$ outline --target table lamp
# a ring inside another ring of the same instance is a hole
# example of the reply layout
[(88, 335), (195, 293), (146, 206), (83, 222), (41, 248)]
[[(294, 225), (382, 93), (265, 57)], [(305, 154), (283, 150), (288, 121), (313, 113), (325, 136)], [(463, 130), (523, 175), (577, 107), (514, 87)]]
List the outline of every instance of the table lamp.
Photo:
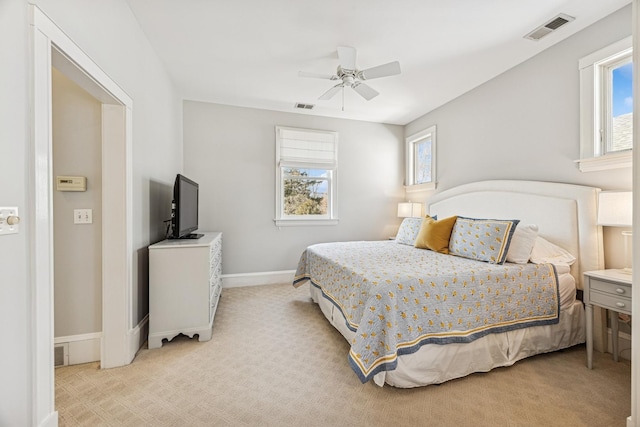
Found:
[[(628, 191), (604, 191), (599, 193), (598, 202), (598, 211), (597, 224), (602, 226), (621, 227), (632, 227), (632, 192)], [(624, 240), (625, 266), (623, 271), (627, 273), (631, 273), (632, 251), (632, 231), (623, 231)]]
[(410, 202), (404, 202), (398, 203), (397, 216), (402, 218), (411, 217), (422, 217), (422, 203), (415, 203), (408, 201)]

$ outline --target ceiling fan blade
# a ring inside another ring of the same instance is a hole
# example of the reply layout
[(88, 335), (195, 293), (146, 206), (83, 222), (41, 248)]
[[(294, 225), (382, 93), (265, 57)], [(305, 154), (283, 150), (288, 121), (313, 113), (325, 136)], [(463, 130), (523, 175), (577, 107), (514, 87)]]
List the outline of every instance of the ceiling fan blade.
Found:
[(337, 49), (339, 60), (340, 65), (342, 69), (351, 70), (356, 70), (356, 49), (352, 47), (338, 47)]
[(323, 100), (328, 100), (335, 96), (344, 85), (345, 84), (341, 83), (331, 88), (318, 98), (318, 99)]
[(351, 87), (360, 95), (368, 101), (379, 95), (379, 92), (378, 92), (369, 86), (365, 84), (360, 82), (355, 82)]
[(400, 65), (398, 61), (394, 61), (389, 63), (363, 70), (358, 73), (358, 77), (363, 80), (367, 80), (400, 74), (401, 72)]
[(315, 73), (311, 72), (299, 71), (298, 74), (299, 77), (310, 78), (314, 78), (330, 80), (337, 80), (339, 76), (328, 74)]

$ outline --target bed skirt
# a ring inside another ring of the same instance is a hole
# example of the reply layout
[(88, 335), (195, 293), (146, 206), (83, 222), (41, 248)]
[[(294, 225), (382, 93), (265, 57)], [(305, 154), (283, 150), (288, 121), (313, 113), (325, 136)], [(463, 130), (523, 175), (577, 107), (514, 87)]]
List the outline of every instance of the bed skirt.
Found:
[[(585, 315), (582, 301), (575, 301), (572, 305), (561, 310), (559, 324), (532, 327), (494, 334), (489, 334), (470, 343), (450, 344), (443, 345), (435, 344), (425, 344), (415, 353), (399, 356), (396, 370), (379, 372), (373, 379), (377, 385), (382, 386), (386, 383), (394, 387), (409, 388), (442, 383), (456, 378), (460, 378), (475, 372), (486, 372), (498, 367), (510, 366), (519, 360), (538, 354), (550, 352), (573, 346), (585, 342)], [(323, 297), (319, 288), (309, 285), (311, 297), (320, 307), (323, 314), (336, 329), (350, 342), (355, 333), (349, 329), (341, 312), (327, 299)]]

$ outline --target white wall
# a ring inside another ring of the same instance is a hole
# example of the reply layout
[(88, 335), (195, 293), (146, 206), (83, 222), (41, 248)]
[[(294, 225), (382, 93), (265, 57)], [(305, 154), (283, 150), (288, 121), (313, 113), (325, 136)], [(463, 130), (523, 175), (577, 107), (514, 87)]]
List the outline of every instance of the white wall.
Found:
[[(309, 244), (331, 241), (384, 239), (395, 234), (399, 221), (396, 216), (397, 202), (403, 200), (403, 147), (402, 126), (316, 117), (303, 114), (285, 113), (188, 101), (184, 105), (184, 174), (200, 184), (200, 231), (223, 231), (223, 274), (234, 274), (290, 270), (295, 269), (301, 252)], [(276, 227), (273, 222), (275, 211), (275, 125), (337, 131), (339, 135), (338, 156), (338, 175), (339, 225), (315, 227)]]
[[(0, 236), (0, 316), (0, 332), (3, 342), (0, 353), (0, 377), (4, 386), (0, 386), (0, 426), (31, 425), (31, 343), (32, 337), (30, 327), (29, 249), (27, 219), (30, 214), (27, 209), (27, 162), (29, 146), (28, 141), (28, 95), (29, 74), (27, 68), (27, 14), (26, 3), (22, 0), (2, 0), (0, 4), (0, 51), (3, 57), (12, 60), (3, 60), (0, 69), (0, 87), (3, 94), (0, 98), (0, 115), (2, 122), (0, 129), (0, 146), (2, 150), (0, 157), (0, 206), (18, 206), (22, 221), (20, 234)], [(9, 351), (4, 343), (11, 343)]]
[[(166, 189), (182, 166), (182, 107), (171, 82), (124, 0), (111, 0), (107, 2), (88, 2), (80, 0), (34, 0), (36, 4), (71, 38), (133, 99), (133, 246), (137, 253), (132, 262), (134, 273), (134, 323), (146, 315), (148, 304), (146, 247), (149, 243), (161, 239), (164, 232), (161, 219), (168, 215), (168, 202), (171, 196)], [(31, 212), (28, 203), (30, 166), (32, 161), (30, 154), (30, 64), (28, 4), (26, 0), (1, 0), (0, 5), (0, 51), (6, 60), (0, 68), (0, 115), (2, 122), (0, 137), (2, 152), (0, 159), (0, 206), (19, 206), (21, 219), (21, 233), (0, 237), (0, 329), (4, 343), (10, 343), (10, 351), (3, 345), (0, 352), (0, 425), (23, 426), (39, 424), (44, 419), (34, 419), (32, 386), (34, 379), (32, 370), (34, 334), (32, 328), (32, 284), (30, 274), (32, 250), (29, 246)]]
[[(438, 192), (468, 182), (492, 179), (513, 179), (553, 181), (595, 186), (607, 190), (630, 190), (632, 186), (631, 168), (586, 173), (580, 172), (575, 162), (580, 157), (579, 126), (579, 82), (578, 59), (631, 34), (631, 6), (629, 5), (462, 96), (408, 124), (404, 134), (410, 135), (432, 125), (437, 125)], [(609, 268), (621, 268), (623, 241), (618, 229), (605, 228), (604, 236), (605, 252), (605, 265)], [(432, 193), (419, 194), (424, 199)]]
[[(83, 176), (87, 178), (87, 192), (69, 192), (53, 191), (54, 259), (54, 337), (77, 335), (102, 331), (102, 267), (101, 211), (102, 207), (101, 148), (101, 103), (54, 68), (52, 72), (53, 178), (60, 175)], [(93, 224), (74, 225), (74, 209), (93, 209)]]
[(163, 238), (164, 232), (162, 220), (168, 218), (171, 195), (167, 190), (176, 172), (182, 168), (181, 105), (174, 88), (160, 61), (139, 26), (126, 1), (90, 2), (79, 0), (33, 0), (36, 4), (108, 74), (133, 100), (133, 229), (134, 260), (132, 265), (134, 278), (133, 317), (135, 324), (148, 313), (148, 262), (147, 245)]
[(631, 189), (631, 168), (602, 172), (581, 173), (574, 162), (579, 156), (579, 84), (578, 59), (631, 34), (631, 7), (627, 6), (593, 25), (443, 106), (406, 125), (406, 136), (434, 124), (438, 127), (438, 191), (471, 181), (510, 178), (563, 182), (597, 186), (607, 189)]

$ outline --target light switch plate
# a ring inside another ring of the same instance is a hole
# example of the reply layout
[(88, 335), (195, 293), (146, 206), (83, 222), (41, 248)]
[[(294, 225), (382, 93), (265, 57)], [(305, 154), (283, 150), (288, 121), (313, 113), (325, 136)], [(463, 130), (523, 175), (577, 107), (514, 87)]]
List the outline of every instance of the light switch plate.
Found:
[[(0, 235), (11, 234), (19, 233), (19, 222), (18, 207), (0, 207)], [(12, 220), (8, 220), (10, 216)], [(9, 223), (14, 222), (14, 225)]]
[(74, 224), (92, 224), (92, 209), (74, 209)]

